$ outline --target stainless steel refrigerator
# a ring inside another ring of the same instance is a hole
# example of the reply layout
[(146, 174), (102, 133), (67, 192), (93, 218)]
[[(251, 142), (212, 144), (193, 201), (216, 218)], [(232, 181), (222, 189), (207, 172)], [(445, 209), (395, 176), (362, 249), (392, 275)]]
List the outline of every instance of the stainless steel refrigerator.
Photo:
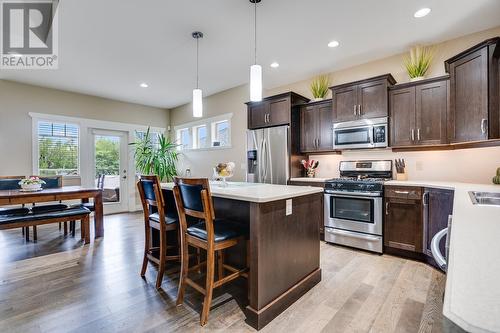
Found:
[(260, 183), (279, 184), (286, 185), (289, 178), (290, 168), (289, 139), (289, 126), (274, 127), (247, 131), (247, 182)]

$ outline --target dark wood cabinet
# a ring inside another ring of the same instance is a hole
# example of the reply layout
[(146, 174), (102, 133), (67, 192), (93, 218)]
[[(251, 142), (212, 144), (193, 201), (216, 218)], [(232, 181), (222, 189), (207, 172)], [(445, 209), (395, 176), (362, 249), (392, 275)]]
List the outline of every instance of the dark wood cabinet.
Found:
[[(320, 187), (324, 188), (326, 183), (318, 181), (290, 181), (289, 180), (288, 185), (303, 186), (307, 186)], [(321, 214), (320, 227), (319, 225), (320, 233), (320, 239), (324, 241), (324, 214)], [(321, 207), (324, 207), (324, 198), (325, 197), (321, 196)]]
[(301, 119), (300, 124), (300, 144), (301, 152), (316, 152), (333, 151), (333, 116), (331, 100), (324, 101), (307, 104), (300, 107), (300, 115)]
[(434, 145), (447, 143), (446, 127), (448, 106), (448, 92), (449, 82), (448, 77), (441, 77), (428, 80), (404, 84), (392, 87), (389, 92), (391, 124), (391, 146), (400, 147), (419, 145)]
[(454, 143), (476, 141), (498, 138), (500, 133), (499, 88), (499, 72), (500, 38), (498, 37), (483, 42), (445, 61), (446, 70), (450, 75), (450, 104), (448, 132), (449, 142)]
[(334, 118), (335, 122), (340, 122), (349, 121), (366, 118), (388, 117), (388, 99), (387, 88), (397, 83), (390, 73), (372, 78), (331, 87), (333, 104)]
[(386, 189), (385, 202), (384, 246), (385, 248), (389, 248), (417, 253), (422, 252), (423, 246), (422, 200), (421, 199), (421, 188), (405, 187), (391, 187)]
[[(423, 203), (424, 229), (424, 242), (425, 246), (424, 253), (428, 256), (432, 258), (431, 245), (431, 241), (435, 234), (443, 229), (447, 228), (448, 222), (448, 216), (452, 215), (453, 209), (454, 191), (452, 190), (429, 188), (425, 188), (424, 191)], [(445, 243), (443, 240), (440, 245), (441, 253), (445, 254)]]
[(291, 114), (294, 107), (300, 104), (306, 103), (310, 100), (292, 92), (282, 94), (265, 98), (260, 102), (247, 102), (247, 109), (248, 129), (254, 129), (291, 124)]

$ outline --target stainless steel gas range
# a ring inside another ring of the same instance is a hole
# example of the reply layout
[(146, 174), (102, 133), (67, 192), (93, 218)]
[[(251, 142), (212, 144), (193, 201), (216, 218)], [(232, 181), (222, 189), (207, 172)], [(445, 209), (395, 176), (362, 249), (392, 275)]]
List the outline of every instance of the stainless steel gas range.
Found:
[(378, 160), (376, 161), (340, 161), (340, 178), (327, 181), (325, 185), (325, 241), (375, 252), (382, 253), (383, 245), (383, 185), (384, 181), (392, 179), (392, 160)]

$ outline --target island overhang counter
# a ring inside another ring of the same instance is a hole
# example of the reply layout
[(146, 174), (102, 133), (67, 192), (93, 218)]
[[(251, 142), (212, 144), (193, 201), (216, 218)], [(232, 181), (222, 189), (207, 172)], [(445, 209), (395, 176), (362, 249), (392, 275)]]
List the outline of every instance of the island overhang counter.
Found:
[[(247, 257), (250, 270), (249, 275), (248, 305), (246, 309), (247, 323), (257, 329), (261, 329), (309, 290), (321, 281), (320, 256), (320, 234), (319, 227), (322, 220), (323, 208), (323, 188), (312, 187), (230, 182), (225, 188), (215, 181), (211, 185), (211, 193), (214, 201), (215, 215), (219, 218), (225, 218), (245, 224), (249, 227), (249, 243)], [(173, 183), (163, 183), (162, 186), (168, 210), (174, 204), (172, 193)]]

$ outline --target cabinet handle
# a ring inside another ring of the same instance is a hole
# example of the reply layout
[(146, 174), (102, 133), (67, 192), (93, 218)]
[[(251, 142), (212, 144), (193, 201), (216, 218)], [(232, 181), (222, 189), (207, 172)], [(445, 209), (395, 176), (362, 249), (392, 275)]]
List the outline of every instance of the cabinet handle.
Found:
[(318, 137), (317, 142), (317, 146), (315, 147), (319, 148), (320, 143), (320, 139)]
[(389, 202), (386, 202), (385, 207), (385, 214), (388, 215), (389, 215)]
[(361, 116), (361, 105), (358, 105), (358, 115)]
[(487, 130), (486, 129), (487, 123), (487, 119), (482, 119), (481, 122), (481, 130), (482, 134), (486, 134)]
[(409, 193), (409, 191), (403, 191), (395, 190), (394, 192), (397, 194), (404, 194), (408, 195)]
[(417, 141), (420, 141), (421, 140), (420, 135), (420, 128), (418, 128), (417, 131)]
[(415, 136), (414, 129), (411, 129), (411, 141), (415, 141)]
[(354, 105), (354, 114), (356, 117), (357, 113), (357, 105)]

